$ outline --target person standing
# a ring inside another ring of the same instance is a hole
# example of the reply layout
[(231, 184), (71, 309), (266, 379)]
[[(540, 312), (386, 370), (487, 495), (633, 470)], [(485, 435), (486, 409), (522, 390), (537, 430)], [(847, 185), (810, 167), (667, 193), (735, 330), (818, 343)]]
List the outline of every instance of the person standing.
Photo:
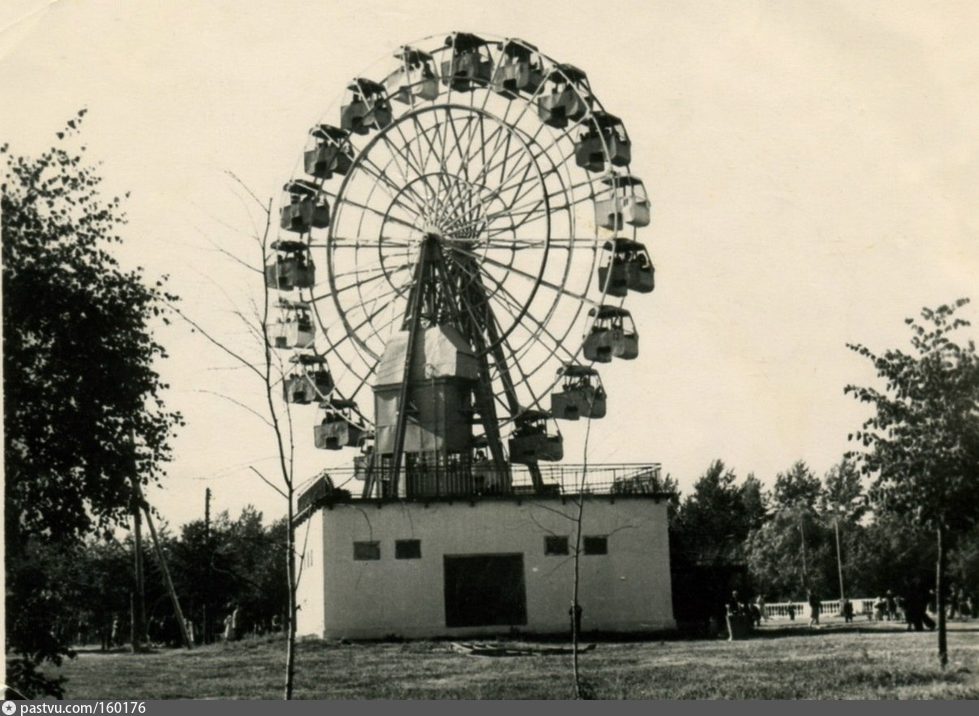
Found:
[(232, 640), (238, 641), (242, 635), (242, 625), (239, 605), (235, 605), (231, 615), (231, 626)]
[(819, 620), (820, 614), (820, 601), (814, 591), (810, 589), (807, 592), (808, 601), (810, 609), (810, 620), (809, 625), (810, 627), (819, 626), (820, 622)]
[(223, 637), (225, 642), (233, 641), (233, 618), (232, 613), (228, 613), (224, 620), (224, 628)]
[(892, 591), (889, 588), (886, 592), (885, 600), (887, 613), (887, 620), (890, 621), (896, 620), (897, 616), (897, 607), (895, 598)]

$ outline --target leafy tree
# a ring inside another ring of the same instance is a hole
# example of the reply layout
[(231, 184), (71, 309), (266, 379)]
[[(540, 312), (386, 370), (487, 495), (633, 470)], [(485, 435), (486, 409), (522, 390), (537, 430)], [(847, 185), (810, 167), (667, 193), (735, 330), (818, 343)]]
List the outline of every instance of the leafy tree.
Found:
[(153, 336), (151, 323), (175, 297), (167, 294), (161, 281), (148, 286), (142, 269), (123, 270), (108, 250), (122, 240), (118, 230), (125, 222), (121, 197), (103, 198), (99, 173), (84, 160), (85, 147), (72, 148), (85, 111), (81, 111), (58, 135), (58, 143), (35, 158), (13, 154), (5, 144), (0, 149), (5, 165), (2, 187), (3, 345), (5, 420), (5, 535), (8, 588), (7, 650), (16, 655), (8, 680), (22, 694), (60, 693), (60, 686), (39, 676), (35, 668), (46, 659), (55, 663), (70, 652), (54, 631), (61, 604), (62, 589), (36, 570), (36, 554), (43, 545), (74, 546), (95, 529), (104, 532), (123, 522), (129, 508), (134, 475), (145, 485), (157, 481), (170, 454), (168, 441), (181, 416), (167, 409), (161, 397), (165, 387), (153, 365), (167, 354)]
[(761, 527), (767, 519), (769, 498), (762, 484), (753, 473), (749, 473), (740, 489), (740, 498), (744, 514), (745, 523), (749, 531)]
[(859, 442), (863, 449), (856, 453), (865, 472), (875, 477), (870, 496), (882, 510), (890, 511), (919, 526), (932, 531), (937, 541), (936, 590), (938, 606), (938, 655), (943, 668), (948, 662), (945, 614), (947, 552), (957, 537), (979, 522), (979, 357), (971, 340), (961, 345), (952, 340), (955, 331), (970, 324), (954, 313), (969, 301), (963, 298), (951, 305), (921, 310), (921, 320), (909, 318), (912, 352), (892, 348), (879, 355), (859, 343), (848, 347), (872, 361), (884, 388), (847, 386), (844, 392), (873, 407), (874, 413), (851, 438)]
[(859, 547), (859, 542), (862, 531), (860, 521), (867, 512), (867, 505), (860, 472), (852, 461), (845, 459), (828, 471), (823, 479), (822, 491), (819, 498), (819, 511), (827, 527), (833, 529), (838, 555), (837, 578), (840, 582), (839, 586), (841, 598), (847, 593), (845, 585), (849, 584), (852, 592), (854, 573), (851, 557)]
[(773, 503), (775, 508), (782, 510), (790, 509), (811, 513), (815, 512), (822, 492), (822, 486), (819, 479), (803, 461), (797, 461), (789, 470), (777, 475), (773, 491)]
[(777, 475), (770, 502), (770, 517), (750, 533), (746, 549), (749, 567), (759, 589), (767, 594), (793, 598), (801, 597), (810, 588), (818, 594), (824, 594), (835, 580), (835, 555), (830, 534), (818, 511), (822, 493), (822, 485), (819, 479), (804, 462), (798, 461), (788, 470)]
[(715, 460), (695, 483), (692, 492), (683, 502), (678, 514), (678, 540), (688, 559), (697, 564), (730, 564), (742, 561), (742, 547), (750, 529), (751, 520), (745, 507), (743, 487), (737, 486), (735, 473), (726, 467), (721, 460)]
[(847, 541), (850, 570), (845, 573), (852, 593), (875, 597), (884, 595), (890, 589), (894, 594), (907, 598), (918, 585), (926, 584), (934, 566), (934, 551), (930, 533), (892, 513), (885, 512), (874, 516), (867, 526), (859, 527), (859, 536)]

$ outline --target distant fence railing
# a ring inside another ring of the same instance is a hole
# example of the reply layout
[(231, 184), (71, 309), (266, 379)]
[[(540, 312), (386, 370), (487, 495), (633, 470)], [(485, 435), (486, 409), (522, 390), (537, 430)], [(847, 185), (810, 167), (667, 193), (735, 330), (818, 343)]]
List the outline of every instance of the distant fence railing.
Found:
[[(775, 603), (766, 603), (764, 609), (764, 616), (769, 619), (780, 619), (803, 618), (810, 618), (810, 607), (808, 602), (779, 602)], [(853, 598), (849, 600), (853, 606), (853, 618), (862, 617), (873, 618), (875, 599), (871, 598)], [(820, 616), (842, 616), (842, 605), (840, 600), (820, 600)]]

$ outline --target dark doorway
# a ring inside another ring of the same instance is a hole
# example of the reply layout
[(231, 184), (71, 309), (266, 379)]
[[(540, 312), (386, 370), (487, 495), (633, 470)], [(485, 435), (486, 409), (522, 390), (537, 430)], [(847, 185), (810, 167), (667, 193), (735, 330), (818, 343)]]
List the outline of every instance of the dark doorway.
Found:
[(485, 555), (444, 556), (444, 586), (446, 625), (452, 627), (509, 625), (525, 625), (527, 621), (523, 557), (523, 554)]

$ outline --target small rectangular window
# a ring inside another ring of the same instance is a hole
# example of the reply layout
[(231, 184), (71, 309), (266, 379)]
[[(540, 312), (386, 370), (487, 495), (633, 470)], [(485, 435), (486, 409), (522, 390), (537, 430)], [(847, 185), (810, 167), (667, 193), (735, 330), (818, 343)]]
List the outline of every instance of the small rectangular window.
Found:
[(584, 555), (604, 555), (608, 553), (607, 536), (585, 536), (583, 539)]
[(421, 553), (420, 540), (395, 540), (395, 559), (421, 559)]
[(354, 560), (380, 560), (380, 543), (376, 541), (356, 541), (353, 543), (354, 551)]
[(567, 555), (569, 552), (568, 537), (564, 536), (545, 536), (544, 541), (545, 555)]

